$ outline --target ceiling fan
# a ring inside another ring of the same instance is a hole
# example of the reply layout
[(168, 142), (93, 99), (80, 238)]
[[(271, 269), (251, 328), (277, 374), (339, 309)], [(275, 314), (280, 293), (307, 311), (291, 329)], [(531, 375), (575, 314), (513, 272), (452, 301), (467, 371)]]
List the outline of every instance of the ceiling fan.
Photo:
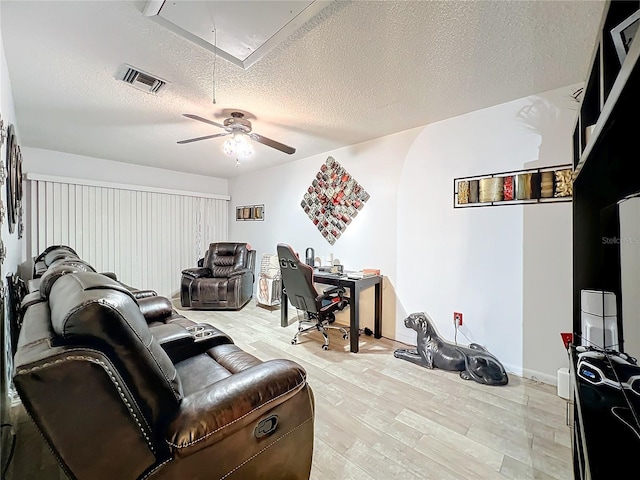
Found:
[(287, 154), (291, 154), (295, 153), (296, 149), (256, 133), (252, 132), (252, 125), (250, 121), (244, 118), (245, 114), (241, 112), (231, 112), (231, 117), (224, 120), (223, 124), (218, 123), (192, 114), (183, 114), (185, 117), (206, 123), (224, 129), (226, 132), (205, 136), (179, 141), (176, 143), (182, 144), (224, 136), (233, 135), (236, 141), (245, 137), (283, 152)]

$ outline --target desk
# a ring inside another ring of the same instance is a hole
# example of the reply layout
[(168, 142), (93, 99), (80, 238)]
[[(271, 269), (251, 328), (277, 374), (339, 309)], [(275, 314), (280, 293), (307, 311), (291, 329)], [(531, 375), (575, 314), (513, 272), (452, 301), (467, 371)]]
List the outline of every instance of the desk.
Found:
[[(345, 276), (321, 272), (314, 272), (314, 282), (336, 286), (345, 287), (349, 293), (350, 321), (350, 351), (356, 354), (359, 350), (359, 295), (362, 290), (375, 285), (375, 297), (374, 338), (381, 338), (382, 293), (381, 288), (382, 280), (382, 276), (368, 276), (361, 279), (352, 279)], [(288, 298), (284, 289), (284, 282), (283, 287), (281, 305), (281, 326), (286, 328), (289, 324), (288, 319)]]

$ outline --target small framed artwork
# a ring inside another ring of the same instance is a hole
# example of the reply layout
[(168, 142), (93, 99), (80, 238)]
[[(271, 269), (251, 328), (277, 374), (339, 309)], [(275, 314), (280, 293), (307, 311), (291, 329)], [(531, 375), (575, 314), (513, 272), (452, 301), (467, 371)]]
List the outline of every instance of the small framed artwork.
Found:
[(621, 65), (623, 64), (632, 42), (638, 31), (638, 27), (640, 24), (640, 10), (638, 10), (618, 25), (611, 30), (612, 39)]
[(264, 204), (260, 205), (252, 205), (236, 206), (236, 221), (260, 221), (264, 220)]

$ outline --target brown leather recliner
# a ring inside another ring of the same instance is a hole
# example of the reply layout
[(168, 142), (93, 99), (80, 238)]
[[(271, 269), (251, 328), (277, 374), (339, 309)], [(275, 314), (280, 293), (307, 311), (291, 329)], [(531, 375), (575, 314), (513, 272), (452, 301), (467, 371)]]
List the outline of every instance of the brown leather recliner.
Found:
[(309, 479), (313, 446), (314, 400), (302, 366), (287, 360), (262, 361), (238, 348), (228, 336), (211, 325), (197, 324), (156, 303), (154, 308), (144, 310), (130, 291), (115, 280), (94, 271), (43, 275), (40, 285), (40, 301), (31, 300), (26, 308), (15, 360), (14, 382), (24, 406), (70, 478), (95, 480), (160, 479)]
[(236, 310), (241, 308), (249, 302), (253, 294), (255, 259), (255, 251), (250, 249), (247, 243), (239, 243), (224, 242), (220, 243), (211, 243), (203, 259), (198, 262), (199, 267), (182, 270), (181, 291), (181, 306), (199, 309), (224, 310)]

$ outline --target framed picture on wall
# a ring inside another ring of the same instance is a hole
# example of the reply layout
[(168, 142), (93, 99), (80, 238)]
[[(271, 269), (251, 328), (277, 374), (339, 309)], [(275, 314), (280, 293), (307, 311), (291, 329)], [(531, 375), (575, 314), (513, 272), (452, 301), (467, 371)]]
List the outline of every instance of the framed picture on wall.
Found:
[(264, 204), (260, 205), (238, 206), (236, 208), (236, 221), (260, 221), (264, 220)]

